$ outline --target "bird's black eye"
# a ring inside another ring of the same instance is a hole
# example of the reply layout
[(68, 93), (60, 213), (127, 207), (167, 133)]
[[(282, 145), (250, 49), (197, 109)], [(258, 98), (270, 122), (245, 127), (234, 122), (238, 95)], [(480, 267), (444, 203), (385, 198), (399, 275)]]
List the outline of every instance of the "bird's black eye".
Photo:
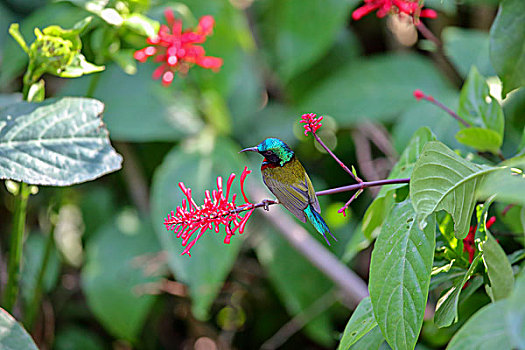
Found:
[(267, 156), (268, 156), (272, 155), (272, 151), (266, 151), (263, 153)]

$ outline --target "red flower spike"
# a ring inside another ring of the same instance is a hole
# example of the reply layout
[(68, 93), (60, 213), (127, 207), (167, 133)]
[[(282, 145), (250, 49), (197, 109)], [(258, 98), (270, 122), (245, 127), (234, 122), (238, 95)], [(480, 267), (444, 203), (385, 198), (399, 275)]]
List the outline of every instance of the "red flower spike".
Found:
[(353, 11), (352, 16), (353, 20), (358, 20), (370, 13), (377, 10), (376, 16), (380, 18), (384, 17), (388, 14), (407, 15), (411, 17), (416, 21), (418, 17), (432, 18), (436, 18), (437, 14), (434, 10), (428, 9), (423, 9), (418, 0), (364, 0), (364, 5)]
[(206, 41), (206, 37), (212, 33), (213, 27), (215, 22), (212, 16), (204, 16), (200, 19), (197, 27), (193, 30), (188, 29), (183, 31), (181, 21), (176, 19), (173, 12), (169, 9), (166, 9), (165, 14), (167, 25), (161, 25), (157, 36), (150, 38), (146, 40), (149, 46), (135, 52), (133, 57), (140, 62), (145, 62), (148, 58), (153, 57), (153, 61), (162, 64), (156, 69), (152, 75), (154, 79), (160, 79), (162, 76), (162, 85), (169, 86), (172, 82), (176, 73), (186, 74), (191, 67), (195, 64), (207, 69), (218, 71), (223, 64), (223, 60), (217, 57), (205, 56), (205, 51), (203, 47), (195, 44), (201, 44)]
[[(209, 229), (219, 232), (220, 225), (224, 225), (226, 232), (224, 243), (229, 244), (232, 236), (237, 232), (242, 235), (247, 222), (254, 210), (254, 204), (249, 201), (244, 191), (244, 182), (247, 176), (251, 172), (245, 167), (241, 176), (240, 183), (241, 191), (245, 203), (239, 206), (235, 203), (237, 195), (233, 193), (231, 201), (229, 199), (232, 184), (235, 178), (235, 174), (231, 174), (227, 181), (225, 195), (224, 194), (223, 182), (222, 177), (218, 177), (216, 183), (218, 189), (211, 191), (205, 190), (204, 205), (198, 206), (193, 199), (190, 188), (186, 188), (181, 181), (178, 185), (186, 198), (182, 200), (181, 206), (177, 207), (176, 210), (171, 212), (164, 221), (165, 226), (168, 231), (174, 231), (178, 238), (182, 238), (182, 244), (185, 248), (182, 255), (187, 254), (191, 257), (190, 250), (205, 232)], [(193, 234), (197, 232), (196, 236)]]
[(308, 132), (312, 132), (314, 135), (318, 129), (323, 125), (319, 123), (323, 120), (323, 116), (317, 117), (318, 116), (314, 113), (307, 113), (309, 114), (304, 114), (302, 115), (300, 123), (306, 124), (302, 127), (305, 129), (304, 134), (306, 136), (308, 136)]

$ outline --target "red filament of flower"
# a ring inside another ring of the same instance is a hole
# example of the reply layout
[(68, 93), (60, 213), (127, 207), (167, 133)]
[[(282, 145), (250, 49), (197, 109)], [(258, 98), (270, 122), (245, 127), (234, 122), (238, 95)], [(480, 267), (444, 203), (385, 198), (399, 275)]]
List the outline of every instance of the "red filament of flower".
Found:
[(162, 63), (154, 72), (152, 76), (156, 79), (162, 78), (162, 85), (169, 86), (172, 82), (174, 77), (174, 73), (179, 72), (182, 74), (186, 74), (191, 66), (196, 64), (204, 68), (216, 71), (222, 66), (223, 60), (217, 57), (205, 56), (205, 51), (203, 47), (195, 44), (201, 44), (206, 41), (206, 37), (212, 33), (213, 27), (215, 22), (212, 16), (204, 16), (200, 18), (199, 23), (193, 31), (189, 29), (182, 31), (182, 21), (175, 19), (173, 12), (169, 9), (166, 9), (165, 14), (167, 25), (161, 25), (157, 36), (147, 39), (148, 46), (135, 52), (134, 58), (141, 62), (145, 62), (148, 58), (153, 57), (154, 62)]
[(437, 14), (434, 10), (428, 9), (423, 9), (418, 0), (364, 0), (365, 4), (352, 12), (352, 17), (355, 21), (376, 10), (377, 17), (381, 18), (389, 14), (407, 15), (414, 18), (424, 17), (425, 18), (437, 18)]
[[(254, 205), (248, 199), (244, 191), (244, 182), (247, 176), (252, 172), (245, 167), (241, 175), (240, 182), (241, 191), (245, 203), (239, 206), (235, 203), (237, 195), (233, 194), (230, 202), (229, 196), (231, 191), (231, 187), (236, 176), (232, 173), (228, 179), (226, 186), (226, 190), (224, 190), (222, 177), (217, 177), (217, 189), (210, 192), (209, 190), (205, 190), (204, 204), (200, 206), (194, 201), (190, 188), (186, 188), (182, 182), (179, 183), (179, 187), (186, 197), (178, 207), (165, 218), (164, 223), (168, 231), (174, 231), (178, 238), (182, 238), (182, 244), (185, 248), (182, 255), (187, 254), (191, 256), (190, 251), (194, 245), (208, 229), (213, 229), (218, 233), (221, 225), (224, 225), (226, 232), (224, 243), (229, 245), (231, 237), (237, 232), (242, 235), (247, 222), (254, 210)], [(194, 236), (197, 231), (199, 232)]]
[(315, 134), (318, 129), (323, 125), (319, 123), (323, 120), (323, 116), (317, 117), (318, 116), (314, 113), (307, 113), (309, 114), (304, 114), (302, 115), (300, 123), (304, 123), (303, 128), (305, 129), (304, 133), (306, 137), (307, 136), (309, 131)]

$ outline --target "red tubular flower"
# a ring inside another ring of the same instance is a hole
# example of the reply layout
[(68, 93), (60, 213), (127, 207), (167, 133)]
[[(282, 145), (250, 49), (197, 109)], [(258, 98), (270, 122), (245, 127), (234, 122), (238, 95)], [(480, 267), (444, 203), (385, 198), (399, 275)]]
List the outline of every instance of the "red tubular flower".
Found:
[(306, 137), (308, 134), (308, 132), (312, 132), (314, 135), (318, 129), (323, 125), (319, 123), (323, 120), (323, 116), (317, 117), (318, 116), (314, 113), (309, 113), (307, 114), (303, 114), (301, 118), (302, 118), (300, 122), (306, 124), (302, 127), (305, 129), (304, 134)]
[[(468, 252), (469, 256), (469, 263), (472, 263), (476, 249), (475, 244), (475, 233), (477, 229), (477, 226), (471, 226), (468, 233), (467, 237), (464, 238), (463, 241), (464, 252)], [(487, 220), (486, 227), (488, 229), (494, 224), (496, 220), (496, 216), (492, 216)]]
[(358, 20), (370, 13), (377, 10), (376, 15), (380, 18), (384, 17), (388, 14), (408, 15), (413, 18), (417, 18), (421, 17), (428, 18), (436, 18), (437, 14), (434, 10), (428, 9), (423, 9), (418, 0), (364, 0), (365, 4), (352, 12), (352, 17), (354, 20)]
[[(190, 250), (207, 229), (213, 229), (218, 233), (221, 224), (224, 225), (226, 231), (225, 244), (229, 244), (231, 238), (238, 229), (239, 234), (243, 234), (246, 223), (254, 210), (254, 205), (248, 199), (244, 191), (244, 182), (247, 176), (252, 172), (245, 167), (241, 176), (240, 183), (241, 191), (245, 204), (238, 206), (235, 203), (237, 195), (233, 194), (230, 203), (229, 196), (232, 184), (236, 174), (232, 173), (228, 179), (225, 193), (224, 193), (222, 176), (217, 178), (217, 190), (210, 191), (206, 190), (205, 193), (204, 204), (200, 206), (197, 205), (192, 197), (191, 188), (186, 188), (181, 181), (179, 186), (186, 197), (182, 202), (182, 204), (169, 214), (164, 220), (164, 224), (168, 231), (173, 231), (177, 234), (177, 238), (182, 238), (182, 244), (185, 248), (181, 255), (187, 254), (191, 257)], [(190, 240), (198, 230), (198, 233)]]
[(205, 56), (205, 51), (203, 47), (195, 44), (200, 44), (205, 42), (207, 36), (211, 34), (214, 24), (214, 20), (212, 16), (202, 16), (195, 30), (182, 30), (182, 22), (174, 17), (173, 13), (170, 9), (166, 9), (165, 14), (166, 21), (168, 25), (161, 25), (157, 36), (146, 40), (149, 46), (135, 52), (134, 58), (140, 62), (144, 62), (151, 56), (155, 62), (163, 62), (153, 73), (153, 78), (158, 79), (162, 77), (162, 85), (169, 86), (173, 80), (176, 72), (186, 74), (191, 66), (195, 64), (207, 69), (217, 70), (223, 65), (223, 60), (217, 57)]

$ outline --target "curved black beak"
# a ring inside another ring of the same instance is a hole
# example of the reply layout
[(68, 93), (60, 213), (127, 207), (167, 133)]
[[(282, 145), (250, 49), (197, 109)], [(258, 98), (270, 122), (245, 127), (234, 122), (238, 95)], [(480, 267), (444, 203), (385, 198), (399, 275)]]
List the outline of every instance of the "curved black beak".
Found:
[(258, 152), (258, 148), (256, 147), (249, 147), (251, 148), (246, 148), (238, 152), (240, 153), (248, 151)]

